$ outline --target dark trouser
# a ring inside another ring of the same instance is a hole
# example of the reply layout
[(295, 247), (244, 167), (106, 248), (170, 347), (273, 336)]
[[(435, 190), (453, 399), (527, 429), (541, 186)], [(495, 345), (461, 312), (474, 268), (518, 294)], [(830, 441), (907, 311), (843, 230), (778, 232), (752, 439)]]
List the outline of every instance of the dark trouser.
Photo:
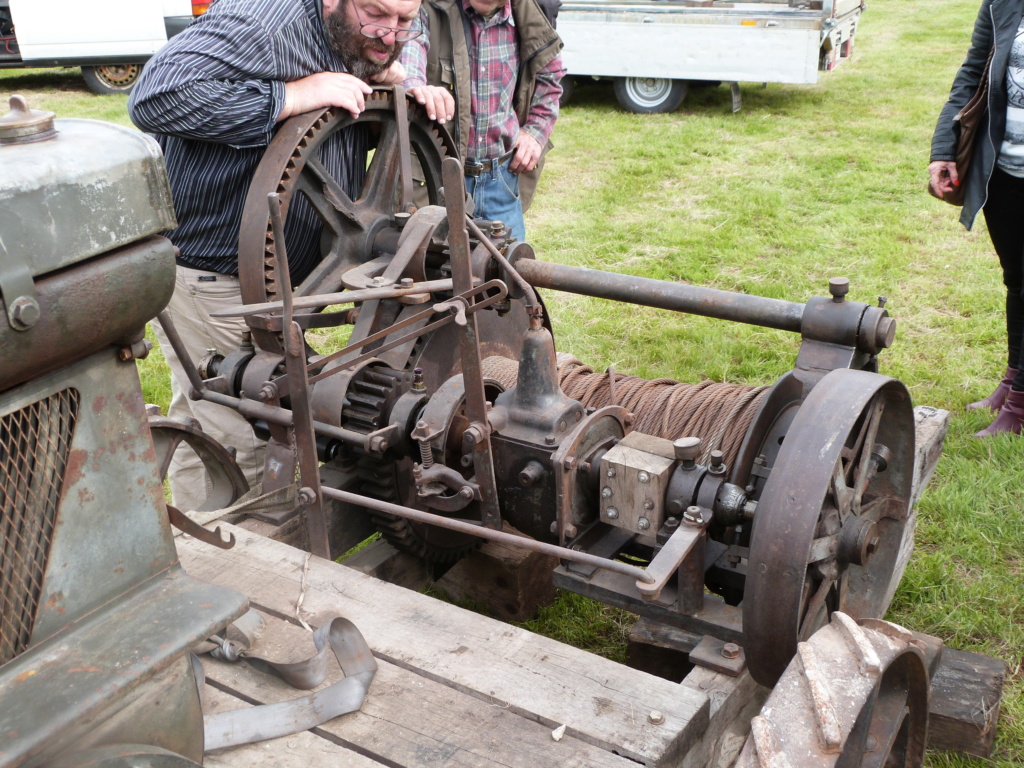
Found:
[(1008, 365), (1019, 371), (1012, 385), (1013, 390), (1024, 391), (1024, 179), (1012, 176), (996, 168), (989, 183), (987, 202), (983, 209), (990, 236), (1002, 266), (1004, 284), (1007, 290), (1006, 301), (1006, 318), (1008, 342)]

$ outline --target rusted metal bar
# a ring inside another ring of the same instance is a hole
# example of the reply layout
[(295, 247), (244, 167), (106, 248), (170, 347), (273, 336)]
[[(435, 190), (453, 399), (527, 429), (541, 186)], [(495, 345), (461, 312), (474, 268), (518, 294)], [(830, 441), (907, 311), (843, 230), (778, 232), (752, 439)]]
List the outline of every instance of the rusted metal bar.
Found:
[[(352, 343), (343, 349), (317, 360), (308, 366), (310, 371), (322, 369), (329, 363), (335, 363), (335, 365), (310, 378), (310, 384), (353, 367), (384, 352), (427, 334), (454, 321), (454, 315), (448, 315), (410, 333), (391, 340), (362, 355), (355, 357), (348, 356), (368, 345), (392, 335), (397, 331), (416, 324), (422, 320), (439, 313), (436, 308), (431, 308), (393, 324), (384, 329)], [(467, 315), (488, 307), (505, 298), (508, 289), (501, 280), (491, 280), (470, 291), (452, 298), (463, 298), (468, 302), (465, 311)], [(493, 295), (478, 302), (468, 303), (473, 295), (483, 293), (492, 289), (498, 291)]]
[(520, 258), (513, 267), (533, 286), (728, 320), (799, 333), (805, 305), (792, 302), (603, 271)]
[(283, 301), (282, 333), (287, 379), (291, 396), (293, 422), (292, 433), (298, 457), (300, 477), (302, 482), (298, 497), (304, 509), (308, 545), (313, 554), (329, 559), (331, 555), (326, 517), (323, 505), (315, 434), (308, 392), (309, 386), (306, 369), (306, 353), (302, 330), (294, 320), (290, 271), (285, 243), (282, 203), (277, 193), (271, 192), (267, 197), (270, 220), (277, 248), (277, 262)]
[[(466, 402), (465, 411), (470, 423), (463, 435), (464, 448), (471, 448), (476, 481), (480, 490), (480, 509), (483, 522), (491, 528), (500, 529), (501, 523), (483, 377), (480, 343), (476, 314), (467, 311), (464, 324), (457, 330)], [(464, 175), (461, 164), (456, 158), (446, 158), (442, 163), (442, 175), (447, 194), (447, 207), (452, 276), (455, 292), (464, 295), (473, 291), (473, 280), (469, 241), (466, 224)]]
[(462, 533), (555, 557), (562, 560), (576, 562), (621, 574), (644, 583), (651, 583), (654, 579), (644, 570), (626, 563), (609, 559), (493, 529), (477, 524), (426, 512), (325, 486), (322, 491), (326, 497), (346, 503), (364, 507), (425, 524), (433, 525)]
[[(449, 278), (415, 283), (407, 287), (392, 287), (370, 288), (306, 296), (292, 297), (293, 309), (313, 309), (328, 306), (382, 299), (391, 299), (409, 295), (450, 291), (453, 283)], [(283, 308), (283, 301), (272, 301), (255, 304), (241, 305), (210, 313), (214, 317), (243, 317), (267, 313), (280, 312)]]

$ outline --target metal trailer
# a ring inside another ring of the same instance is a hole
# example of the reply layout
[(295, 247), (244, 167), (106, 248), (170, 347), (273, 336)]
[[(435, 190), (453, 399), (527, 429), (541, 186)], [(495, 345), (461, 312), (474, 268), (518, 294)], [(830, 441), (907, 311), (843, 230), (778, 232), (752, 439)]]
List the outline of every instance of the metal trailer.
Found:
[(680, 105), (692, 84), (726, 82), (732, 86), (734, 112), (739, 109), (739, 82), (816, 84), (819, 72), (831, 70), (852, 53), (855, 32), (864, 6), (862, 0), (755, 0), (741, 3), (722, 0), (673, 0), (669, 2), (648, 2), (644, 0), (568, 0), (560, 8), (556, 27), (565, 44), (563, 57), (568, 73), (564, 83), (568, 93), (575, 79), (586, 77), (615, 79), (615, 93), (622, 108), (635, 113), (671, 112)]

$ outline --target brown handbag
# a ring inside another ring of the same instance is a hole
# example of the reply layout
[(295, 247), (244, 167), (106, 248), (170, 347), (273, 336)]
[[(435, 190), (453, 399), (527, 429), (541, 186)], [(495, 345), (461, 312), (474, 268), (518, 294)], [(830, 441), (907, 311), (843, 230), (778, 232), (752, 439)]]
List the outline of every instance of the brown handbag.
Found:
[(954, 125), (958, 130), (958, 138), (955, 156), (955, 161), (959, 183), (952, 191), (943, 196), (937, 193), (929, 181), (929, 192), (934, 196), (956, 206), (963, 206), (966, 175), (972, 158), (977, 131), (982, 123), (987, 107), (989, 88), (989, 73), (994, 50), (994, 45), (990, 52), (977, 89), (971, 99), (953, 118)]

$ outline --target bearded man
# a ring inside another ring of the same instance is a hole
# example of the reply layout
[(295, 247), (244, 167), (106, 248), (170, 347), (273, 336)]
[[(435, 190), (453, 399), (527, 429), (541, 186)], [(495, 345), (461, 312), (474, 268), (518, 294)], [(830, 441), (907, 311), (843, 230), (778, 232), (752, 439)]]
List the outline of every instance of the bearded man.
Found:
[[(210, 348), (225, 352), (238, 348), (247, 325), (240, 319), (210, 317), (215, 310), (240, 304), (237, 243), (244, 202), (257, 165), (281, 121), (293, 115), (328, 106), (340, 107), (358, 118), (371, 87), (365, 82), (398, 83), (405, 73), (396, 62), (404, 42), (417, 34), (409, 28), (418, 15), (419, 0), (217, 0), (207, 13), (170, 41), (147, 65), (129, 100), (129, 115), (139, 128), (153, 134), (164, 152), (178, 226), (167, 234), (179, 251), (175, 291), (168, 309), (194, 363)], [(209, 435), (237, 450), (236, 458), (251, 486), (257, 482), (263, 467), (262, 444), (243, 417), (231, 409), (186, 397), (190, 387), (185, 372), (159, 327), (154, 328), (171, 370), (172, 402), (167, 415), (180, 421), (195, 417)], [(360, 190), (367, 159), (364, 132), (352, 130), (337, 133), (322, 150), (321, 162), (349, 194)], [(174, 504), (182, 510), (199, 509), (209, 489), (209, 477), (191, 450), (178, 450), (168, 472)], [(319, 262), (319, 221), (307, 210), (306, 215), (289, 216), (288, 247), (292, 279), (298, 283)]]

